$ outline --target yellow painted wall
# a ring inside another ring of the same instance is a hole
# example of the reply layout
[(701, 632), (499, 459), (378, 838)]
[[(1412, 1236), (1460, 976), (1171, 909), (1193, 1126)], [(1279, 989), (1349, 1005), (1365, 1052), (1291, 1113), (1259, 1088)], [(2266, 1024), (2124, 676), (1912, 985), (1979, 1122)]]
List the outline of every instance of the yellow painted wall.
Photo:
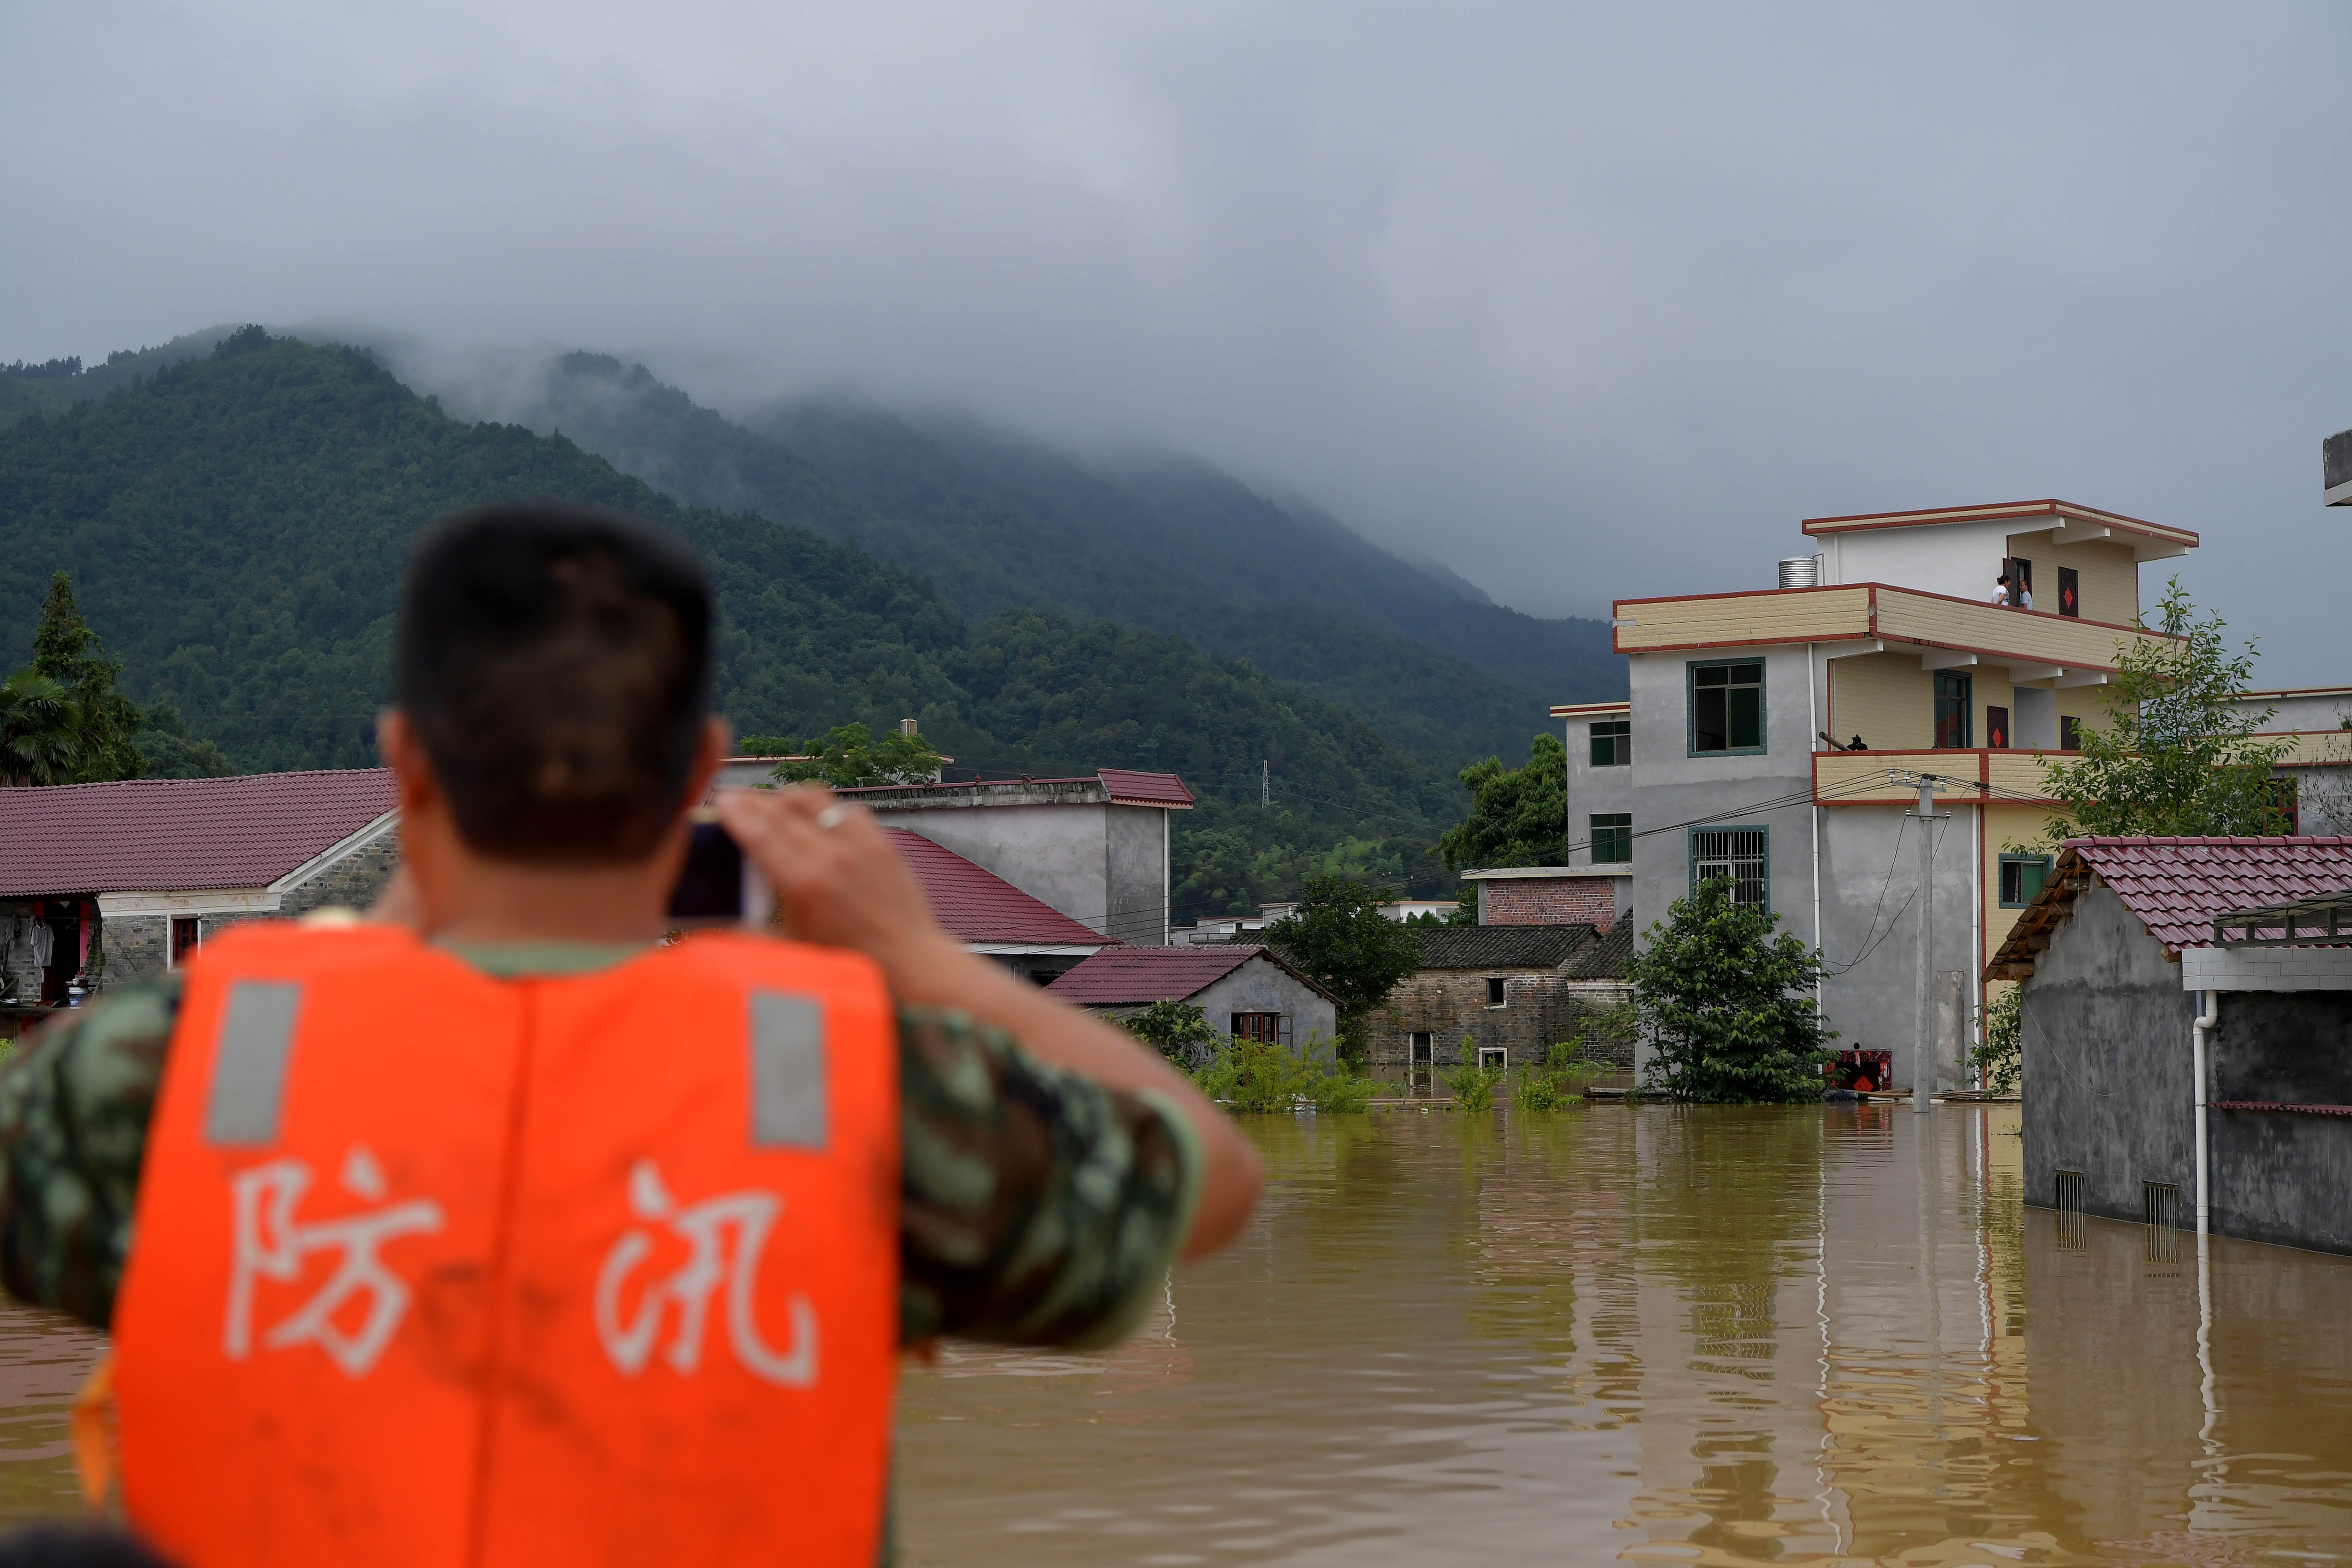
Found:
[(1985, 806), (1983, 879), (1987, 958), (2000, 946), (2021, 910), (2000, 908), (1998, 868), (2000, 857), (2013, 846), (2020, 854), (2040, 852), (2034, 847), (2045, 838), (2053, 816), (2040, 806), (1991, 804)]
[(2137, 567), (2134, 552), (2128, 548), (2099, 542), (2054, 546), (2046, 533), (2010, 535), (2007, 553), (2032, 562), (2036, 609), (2053, 613), (2058, 610), (2058, 567), (2074, 567), (2079, 574), (2083, 618), (2128, 625), (2137, 620), (2139, 609)]
[(1796, 643), (1864, 635), (1869, 630), (1870, 591), (1866, 586), (1785, 593), (1772, 591), (1681, 599), (1623, 603), (1618, 605), (1617, 647), (1627, 653), (1646, 648), (1769, 642)]
[[(1923, 670), (1916, 654), (1883, 653), (1831, 660), (1831, 713), (1833, 737), (1843, 743), (1858, 731), (1874, 750), (1927, 749), (1935, 745), (1933, 672)], [(1986, 706), (2008, 706), (2014, 726), (2014, 691), (2004, 667), (1986, 666), (1959, 670), (1971, 678), (1974, 705), (1972, 742), (1979, 747), (1987, 743)]]
[(1831, 661), (1830, 721), (1836, 726), (1830, 731), (1842, 744), (1858, 732), (1869, 747), (1877, 750), (1921, 749), (1933, 746), (1933, 685), (1916, 655), (1886, 653), (1838, 658)]

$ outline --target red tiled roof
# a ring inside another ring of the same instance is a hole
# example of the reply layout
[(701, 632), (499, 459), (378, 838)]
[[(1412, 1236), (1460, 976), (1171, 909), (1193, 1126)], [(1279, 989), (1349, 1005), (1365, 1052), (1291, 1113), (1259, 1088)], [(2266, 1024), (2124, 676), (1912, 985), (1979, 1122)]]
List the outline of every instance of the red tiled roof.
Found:
[(393, 809), (393, 780), (388, 769), (298, 772), (214, 779), (146, 780), (62, 786), (0, 788), (0, 896), (134, 891), (180, 891), (264, 888)]
[(978, 943), (1104, 947), (1113, 942), (959, 855), (909, 830), (886, 827), (894, 845), (915, 875), (940, 923), (961, 942)]
[(1189, 947), (1118, 947), (1097, 952), (1050, 983), (1047, 990), (1076, 1005), (1119, 1005), (1188, 999), (1267, 950), (1255, 943)]
[(1114, 804), (1169, 806), (1177, 809), (1190, 809), (1196, 799), (1179, 776), (1173, 773), (1106, 768), (1097, 771), (1097, 775), (1109, 793)]
[(2067, 839), (2051, 877), (1987, 966), (1988, 976), (2021, 979), (2031, 973), (2035, 957), (2086, 881), (2082, 871), (2093, 871), (2172, 953), (2185, 947), (2211, 945), (2214, 916), (2237, 910), (2278, 904), (2352, 887), (2352, 837), (2126, 837)]
[(2352, 887), (2352, 837), (2260, 837), (2095, 838), (2068, 840), (2063, 847), (2075, 852), (2170, 951), (2211, 943), (2213, 917), (2231, 910), (2278, 903)]

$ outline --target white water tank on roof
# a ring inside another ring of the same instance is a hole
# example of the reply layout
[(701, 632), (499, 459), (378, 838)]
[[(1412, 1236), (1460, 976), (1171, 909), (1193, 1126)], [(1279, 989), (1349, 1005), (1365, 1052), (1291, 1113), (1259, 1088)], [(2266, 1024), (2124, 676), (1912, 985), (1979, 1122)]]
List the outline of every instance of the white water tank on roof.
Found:
[(1818, 587), (1820, 579), (1820, 556), (1816, 554), (1780, 559), (1778, 568), (1780, 589)]

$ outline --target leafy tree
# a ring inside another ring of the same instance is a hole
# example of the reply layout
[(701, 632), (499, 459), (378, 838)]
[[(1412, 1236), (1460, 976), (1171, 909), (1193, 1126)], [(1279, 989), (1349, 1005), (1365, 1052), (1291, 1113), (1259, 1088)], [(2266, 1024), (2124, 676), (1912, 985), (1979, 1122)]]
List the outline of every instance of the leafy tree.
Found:
[(225, 752), (213, 741), (192, 737), (176, 708), (169, 704), (158, 704), (144, 710), (145, 721), (133, 741), (144, 763), (143, 776), (157, 778), (187, 778), (228, 776), (236, 771)]
[(1667, 921), (1649, 928), (1646, 947), (1629, 966), (1643, 1030), (1652, 1043), (1651, 1085), (1680, 1100), (1711, 1103), (1783, 1103), (1819, 1099), (1829, 1038), (1811, 992), (1822, 974), (1821, 955), (1790, 934), (1773, 935), (1778, 915), (1738, 904), (1729, 879), (1709, 878), (1670, 907)]
[(146, 720), (139, 707), (115, 689), (122, 665), (106, 657), (103, 645), (79, 611), (68, 574), (59, 570), (52, 575), (36, 629), (31, 671), (62, 688), (75, 709), (75, 756), (61, 783), (101, 782), (140, 777), (145, 763), (131, 739)]
[(2019, 1090), (2021, 1064), (2021, 988), (2010, 984), (1979, 1011), (1981, 1044), (1971, 1049), (1969, 1061), (1984, 1072), (1987, 1087), (1994, 1093), (2010, 1094)]
[(1220, 1037), (1199, 1005), (1163, 999), (1118, 1021), (1130, 1035), (1150, 1045), (1163, 1057), (1191, 1071), (1207, 1061)]
[(28, 668), (0, 682), (0, 782), (9, 785), (47, 785), (70, 782), (84, 758), (81, 712), (69, 693), (55, 680)]
[(864, 724), (853, 723), (837, 728), (806, 743), (803, 755), (781, 762), (772, 775), (782, 782), (821, 782), (840, 788), (927, 783), (937, 776), (943, 759), (923, 738), (893, 731), (876, 742)]
[(1350, 1073), (1318, 1036), (1296, 1048), (1273, 1041), (1227, 1037), (1194, 1079), (1205, 1093), (1237, 1111), (1292, 1110), (1302, 1100), (1323, 1111), (1361, 1112), (1367, 1110), (1374, 1084), (1370, 1078)]
[(1543, 732), (1533, 737), (1528, 763), (1517, 770), (1507, 768), (1492, 755), (1456, 775), (1474, 796), (1469, 817), (1440, 837), (1439, 848), (1448, 868), (1566, 864), (1566, 748), (1559, 736)]
[(2177, 577), (2168, 584), (2155, 627), (2164, 638), (2133, 638), (2120, 647), (2117, 677), (2103, 694), (2107, 725), (2084, 728), (2077, 760), (2047, 765), (2048, 792), (2067, 805), (2049, 827), (2050, 841), (2089, 836), (2263, 836), (2287, 831), (2287, 798), (2271, 771), (2294, 744), (2254, 738), (2275, 710), (2248, 712), (2238, 705), (2248, 687), (2254, 658), (2253, 642), (2233, 656), (2221, 637), (2225, 624), (2218, 616), (2200, 620)]
[(1397, 983), (1420, 966), (1419, 944), (1412, 932), (1379, 911), (1389, 894), (1345, 878), (1328, 877), (1307, 879), (1296, 911), (1266, 926), (1263, 938), (1333, 995), (1339, 1004), (1341, 1057), (1353, 1062), (1363, 1056), (1362, 1018), (1385, 999)]

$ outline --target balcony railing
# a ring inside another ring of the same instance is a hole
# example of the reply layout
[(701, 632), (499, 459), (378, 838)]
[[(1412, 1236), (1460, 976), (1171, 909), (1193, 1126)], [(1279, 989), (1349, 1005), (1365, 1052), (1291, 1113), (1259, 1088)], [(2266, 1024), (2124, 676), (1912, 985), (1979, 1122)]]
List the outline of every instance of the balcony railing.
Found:
[(1844, 644), (1832, 653), (1916, 652), (1928, 668), (2006, 664), (2013, 683), (2045, 683), (2059, 687), (2104, 684), (2116, 668), (2118, 643), (2160, 636), (2137, 626), (2066, 617), (2044, 611), (2018, 609), (1878, 584), (1864, 584), (1808, 589), (1780, 589), (1616, 602), (1613, 647), (1623, 653), (1803, 643)]
[(1823, 805), (1910, 804), (1916, 799), (1916, 785), (1890, 782), (1889, 773), (1932, 773), (1954, 782), (1937, 786), (1937, 799), (2000, 804), (2058, 805), (2049, 795), (2044, 771), (2047, 763), (2067, 761), (2071, 753), (2026, 750), (1969, 749), (1928, 749), (1866, 752), (1821, 752), (1812, 755), (1815, 802)]

